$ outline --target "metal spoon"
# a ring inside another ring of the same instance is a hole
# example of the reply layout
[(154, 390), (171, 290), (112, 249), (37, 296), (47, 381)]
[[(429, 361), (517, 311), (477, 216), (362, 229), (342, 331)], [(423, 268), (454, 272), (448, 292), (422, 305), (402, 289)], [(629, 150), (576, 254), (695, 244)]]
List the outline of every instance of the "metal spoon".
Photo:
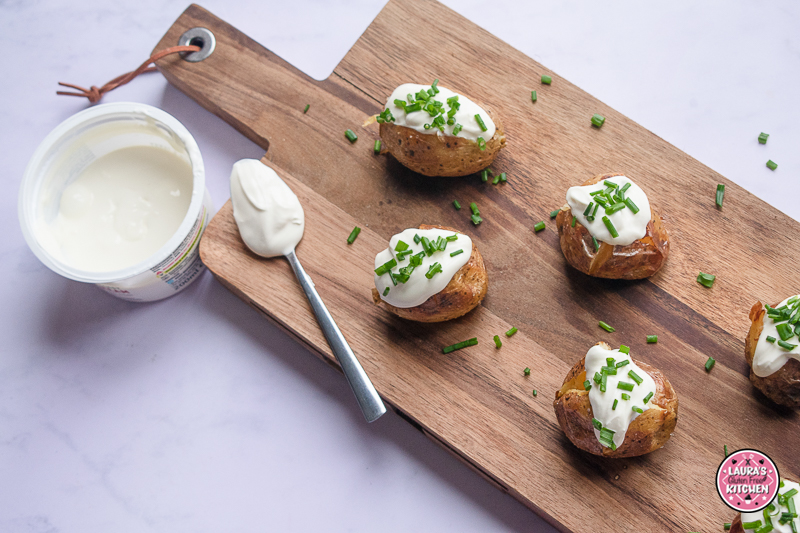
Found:
[(366, 373), (347, 342), (315, 288), (314, 283), (305, 271), (296, 256), (294, 248), (285, 255), (308, 299), (324, 335), (340, 365), (346, 378), (367, 421), (371, 423), (381, 417), (386, 411), (385, 406)]

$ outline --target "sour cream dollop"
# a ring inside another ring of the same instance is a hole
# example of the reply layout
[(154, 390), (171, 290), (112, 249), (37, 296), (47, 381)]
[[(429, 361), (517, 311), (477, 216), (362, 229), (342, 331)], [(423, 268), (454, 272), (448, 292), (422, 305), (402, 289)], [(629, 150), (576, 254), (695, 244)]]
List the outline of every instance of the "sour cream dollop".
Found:
[[(394, 104), (395, 100), (401, 100), (407, 103), (409, 93), (414, 97), (420, 91), (427, 91), (432, 86), (408, 83), (396, 88), (386, 103), (386, 108), (390, 110), (395, 119), (394, 124), (410, 128), (424, 134), (436, 134), (461, 137), (475, 142), (480, 136), (487, 142), (493, 137), (496, 130), (494, 122), (486, 111), (468, 98), (443, 87), (436, 86), (439, 91), (429, 99), (441, 102), (445, 120), (450, 109), (447, 99), (457, 95), (460, 106), (454, 116), (454, 125), (444, 124), (444, 132), (434, 127), (425, 130), (424, 125), (432, 123), (433, 117), (427, 111), (423, 110), (406, 113), (404, 109)], [(483, 131), (474, 115), (480, 115), (487, 129)], [(462, 128), (457, 135), (453, 135), (453, 129), (460, 124)]]
[[(572, 214), (580, 224), (587, 228), (590, 234), (600, 242), (604, 242), (613, 245), (628, 245), (645, 236), (647, 225), (651, 218), (651, 210), (647, 196), (642, 189), (625, 176), (616, 176), (591, 185), (570, 187), (567, 192), (566, 199), (571, 209)], [(625, 197), (630, 199), (639, 211), (635, 213), (627, 206), (607, 216), (602, 205), (597, 210), (593, 221), (589, 221), (584, 213), (589, 205), (593, 203), (592, 212), (597, 204), (591, 193), (609, 189), (605, 182), (615, 183), (620, 190), (628, 184), (631, 186), (625, 191)], [(603, 220), (606, 215), (619, 235), (614, 238)]]
[(230, 180), (233, 214), (242, 239), (251, 251), (263, 257), (272, 257), (289, 254), (300, 241), (304, 232), (304, 211), (297, 197), (273, 169), (254, 159), (243, 159), (234, 164)]
[[(617, 448), (623, 444), (629, 424), (641, 414), (633, 410), (635, 406), (645, 411), (650, 408), (652, 399), (656, 392), (656, 385), (650, 375), (635, 364), (628, 354), (622, 353), (618, 349), (610, 350), (600, 345), (595, 345), (587, 352), (585, 359), (586, 379), (590, 381), (592, 386), (588, 393), (594, 418), (601, 422), (602, 427), (614, 431), (613, 442)], [(594, 380), (595, 374), (603, 376), (602, 368), (608, 366), (607, 358), (613, 358), (616, 375), (606, 374), (606, 392), (601, 391), (601, 385)], [(618, 388), (620, 382), (634, 386), (630, 391)], [(600, 442), (600, 431), (595, 427), (595, 436)], [(638, 385), (631, 372), (643, 381)], [(627, 400), (623, 399), (622, 394), (629, 396)], [(643, 401), (649, 396), (648, 402)], [(613, 407), (616, 400), (616, 408)]]
[[(472, 241), (468, 236), (448, 230), (434, 229), (423, 230), (411, 228), (391, 237), (388, 248), (378, 253), (375, 259), (375, 270), (393, 260), (398, 263), (390, 271), (381, 275), (375, 274), (374, 279), (376, 288), (384, 301), (395, 307), (402, 308), (416, 307), (444, 289), (459, 269), (467, 263), (472, 253)], [(440, 238), (445, 239), (457, 235), (457, 240), (448, 241), (444, 251), (435, 251), (429, 256), (424, 253), (422, 242), (423, 237), (434, 243)], [(410, 267), (413, 255), (419, 257), (420, 251), (422, 263), (414, 268), (405, 283), (398, 281), (396, 285), (392, 282), (391, 274), (401, 274), (401, 269)], [(426, 275), (435, 263), (441, 264), (441, 271), (435, 274), (429, 279)], [(451, 254), (459, 250), (463, 252), (451, 257)], [(419, 236), (420, 243), (416, 243), (414, 237)], [(411, 250), (410, 255), (402, 250)], [(402, 259), (398, 258), (398, 253), (401, 253)], [(384, 294), (388, 287), (388, 293)]]
[[(789, 513), (788, 505), (781, 505), (777, 500), (777, 494), (775, 498), (771, 503), (775, 506), (775, 510), (770, 516), (773, 526), (772, 533), (793, 533), (792, 525), (793, 523), (797, 531), (800, 531), (800, 518), (795, 518), (791, 521), (784, 524), (778, 523), (783, 513)], [(759, 520), (764, 527), (764, 511), (751, 513), (742, 513), (741, 516), (742, 523), (751, 523)], [(782, 495), (794, 489), (800, 493), (800, 484), (783, 479), (784, 487), (779, 489), (778, 494)], [(794, 501), (796, 508), (800, 506), (800, 494), (794, 495)], [(756, 531), (753, 529), (748, 529), (747, 531)]]
[[(792, 358), (800, 360), (800, 338), (796, 337), (790, 338), (787, 342), (797, 346), (791, 350), (787, 350), (777, 344), (781, 338), (774, 320), (765, 315), (763, 321), (763, 329), (757, 342), (752, 364), (752, 369), (756, 376), (765, 377), (772, 375), (779, 370)], [(800, 295), (790, 297), (779, 304), (776, 309), (788, 305), (790, 300), (794, 300), (792, 306), (797, 305), (800, 309)], [(768, 336), (777, 340), (772, 343), (766, 340)]]

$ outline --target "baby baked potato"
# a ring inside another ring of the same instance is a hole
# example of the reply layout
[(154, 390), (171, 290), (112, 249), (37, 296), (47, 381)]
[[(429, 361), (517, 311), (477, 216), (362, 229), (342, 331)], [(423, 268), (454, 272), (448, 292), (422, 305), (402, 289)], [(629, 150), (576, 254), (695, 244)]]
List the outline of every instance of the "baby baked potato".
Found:
[(753, 362), (758, 342), (762, 334), (766, 312), (765, 306), (759, 301), (751, 309), (749, 315), (751, 325), (745, 343), (745, 357), (750, 368), (750, 379), (754, 386), (775, 403), (796, 409), (800, 409), (800, 361), (794, 358), (789, 358), (787, 362), (775, 372), (764, 377), (757, 376), (753, 369)]
[[(506, 141), (501, 122), (495, 114), (464, 97), (446, 89), (437, 87), (438, 80), (428, 89), (418, 84), (404, 84), (397, 88), (387, 102), (385, 111), (378, 116), (380, 135), (385, 149), (406, 167), (423, 175), (449, 177), (464, 176), (478, 172), (491, 164)], [(437, 102), (439, 107), (432, 107), (430, 112), (425, 111), (430, 102)], [(421, 92), (421, 97), (410, 103)]]
[[(567, 375), (561, 388), (556, 393), (553, 405), (558, 422), (568, 439), (579, 448), (595, 455), (614, 458), (639, 456), (653, 451), (663, 446), (670, 437), (677, 423), (678, 407), (678, 399), (675, 391), (665, 376), (657, 369), (641, 362), (631, 359), (633, 363), (650, 376), (655, 384), (655, 391), (649, 403), (649, 407), (630, 422), (624, 435), (624, 441), (615, 449), (601, 445), (595, 433), (594, 415), (591, 401), (585, 385), (588, 380), (585, 365), (586, 355), (576, 363)], [(602, 341), (596, 345), (610, 351), (609, 346)]]
[[(596, 277), (615, 279), (641, 279), (654, 275), (661, 267), (669, 254), (669, 240), (667, 232), (658, 213), (651, 208), (651, 219), (647, 225), (645, 236), (625, 246), (598, 241), (598, 249), (595, 245), (592, 236), (586, 227), (579, 223), (572, 224), (573, 218), (569, 204), (565, 205), (559, 212), (556, 218), (562, 252), (570, 265), (583, 273)], [(604, 173), (596, 176), (585, 182), (583, 186), (590, 185), (622, 175), (618, 173)]]
[[(421, 304), (414, 307), (403, 308), (394, 306), (384, 301), (376, 288), (372, 288), (372, 294), (375, 304), (382, 304), (392, 313), (402, 318), (420, 322), (440, 322), (460, 317), (475, 308), (485, 297), (488, 287), (488, 275), (481, 254), (473, 242), (471, 255), (467, 261), (453, 276), (443, 290), (431, 296)], [(421, 224), (419, 230), (438, 229), (460, 233), (456, 230), (445, 226)]]
[[(764, 519), (763, 511), (755, 513), (737, 514), (731, 524), (730, 533), (743, 533), (756, 531), (760, 528), (766, 526)], [(776, 532), (783, 531), (792, 531), (792, 525), (788, 522), (780, 525), (781, 514), (790, 510), (786, 503), (780, 503), (777, 498), (770, 503), (776, 506), (774, 513), (770, 516), (774, 529), (769, 529)], [(783, 495), (792, 490), (800, 490), (800, 486), (795, 482), (782, 477), (784, 488), (779, 488), (779, 495)], [(800, 505), (800, 495), (794, 495), (793, 502), (795, 509)], [(756, 520), (761, 524), (757, 527), (745, 529), (743, 524), (748, 523), (755, 525)], [(794, 518), (794, 530), (800, 531), (800, 520)]]

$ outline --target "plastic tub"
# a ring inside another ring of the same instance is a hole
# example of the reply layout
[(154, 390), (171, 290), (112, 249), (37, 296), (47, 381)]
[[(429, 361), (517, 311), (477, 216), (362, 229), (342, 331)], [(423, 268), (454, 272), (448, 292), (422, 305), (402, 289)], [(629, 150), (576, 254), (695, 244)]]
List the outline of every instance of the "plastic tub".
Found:
[[(208, 222), (213, 207), (206, 187), (203, 161), (194, 138), (179, 121), (164, 111), (147, 105), (134, 103), (113, 103), (95, 106), (70, 117), (54, 129), (37, 148), (26, 169), (20, 191), (18, 209), (22, 231), (31, 250), (51, 270), (69, 279), (92, 284), (113, 295), (126, 300), (143, 302), (159, 300), (177, 293), (199, 277), (205, 268), (199, 257), (199, 240)], [(69, 264), (47, 233), (47, 225), (58, 213), (61, 196), (65, 188), (77, 178), (86, 167), (97, 159), (113, 151), (134, 146), (156, 147), (170, 151), (189, 163), (192, 173), (192, 194), (188, 210), (178, 229), (158, 251), (143, 261), (118, 270), (103, 272), (81, 270)]]

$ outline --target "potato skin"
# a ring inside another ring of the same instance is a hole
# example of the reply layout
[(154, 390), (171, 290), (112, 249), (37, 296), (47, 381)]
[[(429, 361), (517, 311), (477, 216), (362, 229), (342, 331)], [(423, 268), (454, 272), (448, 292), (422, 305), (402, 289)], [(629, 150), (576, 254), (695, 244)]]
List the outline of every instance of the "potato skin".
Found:
[(767, 311), (759, 300), (751, 309), (749, 316), (751, 324), (745, 343), (745, 357), (750, 368), (750, 379), (754, 386), (775, 403), (795, 409), (800, 409), (800, 361), (793, 358), (789, 359), (787, 363), (776, 372), (769, 376), (759, 377), (752, 371), (752, 365), (757, 343), (763, 329), (763, 321)]
[(505, 146), (506, 140), (502, 124), (495, 115), (487, 111), (495, 123), (496, 130), (491, 139), (486, 140), (485, 150), (480, 150), (476, 142), (460, 137), (421, 133), (411, 128), (390, 123), (380, 123), (380, 136), (386, 149), (402, 164), (413, 171), (428, 176), (455, 177), (473, 174), (487, 167), (493, 162), (499, 151)]
[[(376, 288), (371, 289), (374, 303), (384, 305), (390, 312), (402, 318), (420, 322), (440, 322), (450, 320), (464, 315), (476, 307), (484, 298), (488, 289), (488, 275), (481, 255), (473, 241), (472, 253), (467, 263), (458, 270), (445, 288), (418, 306), (409, 308), (400, 308), (393, 306), (382, 300)], [(441, 229), (461, 233), (454, 229), (443, 226), (421, 224), (418, 229)]]
[[(627, 430), (623, 444), (614, 450), (602, 446), (595, 436), (592, 422), (593, 414), (588, 392), (583, 385), (586, 379), (585, 356), (575, 364), (566, 377), (561, 389), (556, 394), (553, 406), (559, 423), (566, 436), (579, 448), (592, 454), (610, 458), (633, 457), (651, 452), (663, 446), (670, 437), (676, 426), (678, 413), (678, 399), (675, 391), (665, 376), (657, 369), (634, 359), (635, 364), (650, 375), (656, 384), (656, 391), (652, 400), (654, 406), (647, 410), (632, 421)], [(610, 349), (606, 343), (601, 342), (597, 344)]]
[[(669, 241), (668, 234), (659, 215), (651, 205), (652, 218), (648, 224), (645, 236), (627, 246), (611, 245), (600, 241), (600, 249), (596, 252), (588, 229), (579, 223), (572, 227), (572, 216), (569, 206), (565, 205), (557, 215), (556, 220), (562, 252), (569, 264), (578, 270), (591, 276), (612, 279), (640, 279), (650, 277), (660, 269), (669, 254)], [(583, 185), (591, 185), (603, 180), (622, 175), (621, 173), (604, 173), (586, 181)]]

